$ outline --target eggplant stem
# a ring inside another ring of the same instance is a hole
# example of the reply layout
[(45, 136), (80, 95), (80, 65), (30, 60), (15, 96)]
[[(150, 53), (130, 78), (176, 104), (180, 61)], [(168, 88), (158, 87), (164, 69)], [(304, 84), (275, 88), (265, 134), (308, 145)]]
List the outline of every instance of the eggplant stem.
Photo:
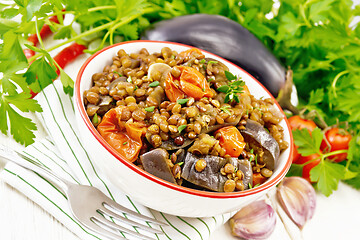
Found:
[(278, 102), (282, 108), (288, 110), (294, 114), (294, 115), (298, 115), (299, 114), (299, 110), (291, 103), (291, 97), (293, 86), (293, 73), (291, 69), (289, 68), (286, 73), (286, 79), (285, 84), (281, 90), (279, 92), (277, 99)]

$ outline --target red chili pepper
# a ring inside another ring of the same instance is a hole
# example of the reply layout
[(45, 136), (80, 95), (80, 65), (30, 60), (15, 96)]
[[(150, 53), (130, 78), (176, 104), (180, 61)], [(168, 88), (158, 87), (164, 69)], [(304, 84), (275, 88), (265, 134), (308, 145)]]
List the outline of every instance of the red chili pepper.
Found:
[[(39, 33), (42, 39), (44, 39), (49, 36), (52, 32), (49, 25), (45, 24), (44, 24), (41, 29)], [(33, 34), (29, 36), (27, 40), (32, 43), (33, 43), (33, 46), (35, 46), (38, 44), (39, 40), (36, 34)], [(35, 53), (33, 50), (29, 49), (24, 49), (23, 51), (27, 59), (35, 55)], [(49, 18), (49, 21), (56, 23), (59, 23), (59, 20), (57, 16), (53, 16)], [(65, 15), (64, 16), (65, 18)]]
[[(80, 44), (74, 43), (69, 46), (65, 48), (54, 57), (54, 59), (58, 64), (61, 68), (63, 68), (68, 64), (75, 60), (79, 55), (81, 55), (86, 48), (86, 46)], [(60, 74), (60, 70), (58, 69), (57, 68), (57, 72), (58, 76)]]
[[(86, 48), (86, 46), (80, 44), (74, 43), (69, 46), (65, 48), (54, 57), (54, 59), (58, 65), (62, 68), (63, 68), (76, 59), (79, 55), (83, 54), (83, 52)], [(32, 96), (31, 98), (35, 97), (38, 94), (30, 90), (30, 92)], [(58, 76), (60, 73), (60, 71), (57, 67), (57, 69), (56, 71)]]

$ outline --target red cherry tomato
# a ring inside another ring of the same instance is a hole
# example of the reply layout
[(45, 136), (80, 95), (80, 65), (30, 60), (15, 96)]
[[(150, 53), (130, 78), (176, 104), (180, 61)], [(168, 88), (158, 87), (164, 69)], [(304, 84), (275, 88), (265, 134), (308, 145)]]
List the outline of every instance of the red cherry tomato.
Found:
[(312, 120), (308, 120), (304, 119), (297, 115), (296, 115), (289, 118), (288, 119), (290, 126), (292, 130), (298, 129), (300, 130), (304, 128), (308, 129), (309, 131), (310, 132), (314, 130), (317, 126)]
[[(308, 164), (304, 165), (302, 172), (302, 177), (311, 183), (313, 182), (310, 179), (310, 172), (313, 167), (317, 166), (320, 162), (321, 161), (320, 157), (321, 156), (317, 153), (305, 157), (300, 155), (296, 162), (296, 164), (303, 164), (307, 163)], [(315, 159), (317, 160), (314, 160)]]
[[(310, 182), (310, 170), (314, 167), (319, 164), (320, 160), (320, 154), (316, 153), (308, 156), (303, 156), (299, 154), (299, 156), (297, 160), (293, 163), (300, 164), (305, 164), (303, 168), (302, 175), (302, 177)], [(322, 153), (321, 151), (320, 149), (320, 153)], [(317, 160), (314, 160), (315, 159)], [(315, 161), (312, 161), (313, 160)]]
[[(321, 150), (323, 151), (330, 152), (340, 150), (347, 150), (349, 147), (349, 143), (352, 137), (349, 133), (345, 131), (342, 133), (340, 129), (335, 127), (330, 129), (325, 132), (325, 137), (329, 143), (329, 147), (324, 139), (321, 144)], [(329, 159), (333, 161), (338, 162), (344, 161), (347, 157), (347, 153), (341, 153), (339, 154), (333, 155), (328, 157)]]
[(295, 163), (301, 155), (300, 154), (299, 152), (298, 154), (297, 148), (298, 148), (294, 143), (293, 145), (293, 150), (292, 159), (292, 163)]
[[(305, 164), (303, 167), (302, 173), (302, 177), (311, 183), (310, 176), (310, 172), (312, 168), (319, 164), (321, 160), (320, 158), (320, 154), (316, 153), (308, 156), (303, 156), (298, 153), (297, 148), (298, 148), (294, 143), (293, 159), (293, 163), (300, 164)], [(300, 130), (306, 128), (310, 133), (318, 126), (311, 120), (304, 119), (297, 115), (293, 116), (288, 119), (291, 129), (294, 130), (298, 129)], [(321, 149), (319, 153), (322, 153)]]
[[(294, 130), (298, 129), (300, 130), (305, 128), (309, 130), (310, 133), (317, 127), (315, 123), (311, 120), (308, 120), (304, 119), (297, 115), (296, 115), (289, 118), (288, 119), (291, 129)], [(293, 150), (292, 161), (293, 163), (297, 162), (298, 158), (302, 155), (298, 154), (297, 147), (294, 143), (293, 147), (294, 151)]]

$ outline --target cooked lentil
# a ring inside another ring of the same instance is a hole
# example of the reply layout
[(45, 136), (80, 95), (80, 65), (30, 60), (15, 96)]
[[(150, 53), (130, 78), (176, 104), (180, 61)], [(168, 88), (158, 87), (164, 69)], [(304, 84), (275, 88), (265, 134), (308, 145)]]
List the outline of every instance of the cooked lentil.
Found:
[(204, 159), (200, 159), (196, 162), (195, 167), (196, 171), (201, 172), (205, 169), (206, 165), (206, 161)]

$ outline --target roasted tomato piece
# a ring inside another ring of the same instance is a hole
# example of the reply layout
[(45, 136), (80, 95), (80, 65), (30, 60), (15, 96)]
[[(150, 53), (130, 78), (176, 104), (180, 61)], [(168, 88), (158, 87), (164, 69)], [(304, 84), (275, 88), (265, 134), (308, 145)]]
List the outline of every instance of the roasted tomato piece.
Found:
[(100, 134), (105, 140), (111, 146), (122, 156), (129, 161), (132, 162), (136, 160), (138, 156), (140, 150), (142, 146), (142, 136), (144, 133), (145, 128), (145, 124), (140, 122), (135, 122), (123, 124), (120, 120), (121, 120), (121, 116), (124, 106), (120, 106), (109, 110), (104, 116), (101, 122), (97, 128)]
[(195, 48), (191, 48), (191, 49), (186, 50), (179, 53), (178, 57), (181, 58), (185, 59), (186, 57), (190, 58), (192, 56), (198, 58), (202, 58), (206, 57), (204, 55), (199, 49)]
[(198, 71), (194, 68), (186, 66), (179, 66), (178, 68), (181, 72), (180, 77), (176, 78), (169, 73), (165, 82), (165, 90), (166, 94), (170, 101), (174, 102), (180, 99), (184, 98), (185, 93), (188, 97), (193, 97), (196, 101), (204, 97), (212, 97), (213, 95), (212, 90), (211, 92), (210, 86), (205, 77)]
[(225, 149), (227, 154), (228, 154), (232, 157), (239, 157), (244, 148), (246, 144), (243, 137), (237, 128), (233, 126), (228, 126), (220, 129), (215, 132), (215, 136), (220, 133), (220, 135), (219, 142), (221, 147)]

